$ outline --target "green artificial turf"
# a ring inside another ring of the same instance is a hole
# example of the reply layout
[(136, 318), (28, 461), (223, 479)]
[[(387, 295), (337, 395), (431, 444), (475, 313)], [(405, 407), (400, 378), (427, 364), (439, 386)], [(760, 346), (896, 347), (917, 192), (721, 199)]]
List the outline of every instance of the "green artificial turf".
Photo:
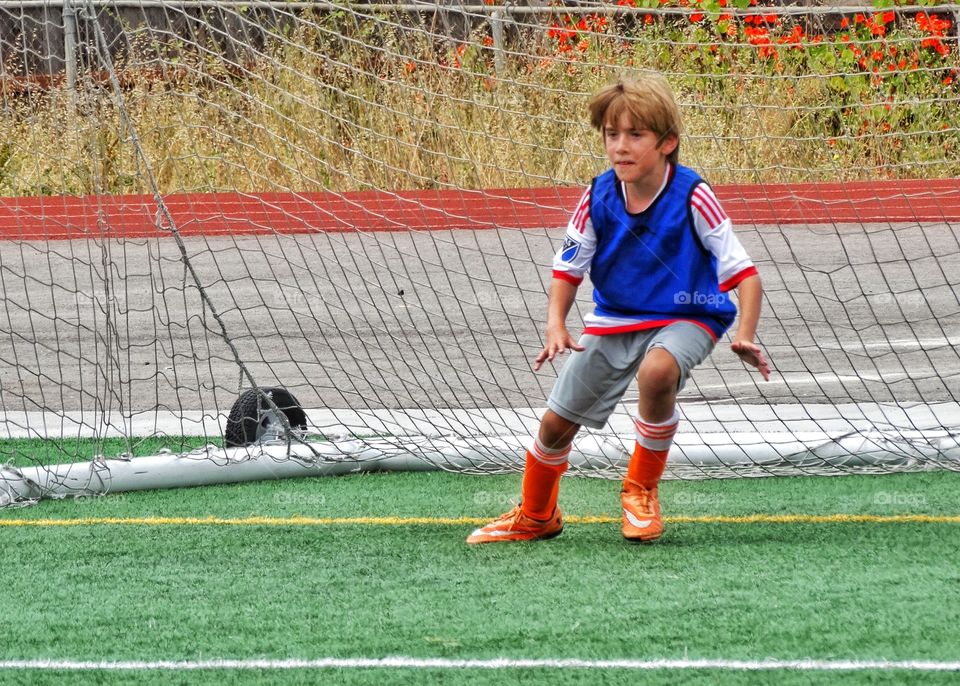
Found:
[(26, 467), (84, 461), (99, 455), (109, 459), (124, 456), (136, 456), (155, 455), (165, 450), (177, 453), (197, 449), (209, 444), (223, 446), (223, 438), (188, 436), (152, 436), (130, 440), (114, 437), (102, 439), (84, 438), (0, 439), (0, 462), (9, 464), (15, 467)]
[[(863, 523), (781, 524), (672, 522), (660, 543), (642, 546), (624, 543), (615, 524), (569, 524), (561, 537), (549, 542), (469, 547), (462, 541), (474, 525), (160, 526), (0, 527), (6, 580), (0, 599), (0, 659), (155, 660), (258, 658), (380, 657), (650, 659), (664, 658), (957, 660), (960, 653), (951, 637), (960, 620), (960, 523)], [(43, 502), (31, 508), (0, 510), (0, 519), (178, 516), (488, 517), (507, 509), (518, 491), (519, 477), (482, 477), (435, 473), (362, 475), (125, 494)], [(881, 476), (668, 482), (661, 487), (665, 515), (825, 514), (960, 514), (960, 473), (929, 473)], [(560, 501), (567, 515), (618, 515), (616, 482), (567, 477)], [(444, 682), (553, 683), (598, 682), (598, 673), (531, 669), (484, 673), (479, 670), (437, 672)], [(602, 679), (755, 683), (784, 679), (784, 673), (608, 671)], [(189, 682), (312, 680), (318, 672), (177, 672)], [(362, 683), (427, 679), (425, 672), (369, 669), (324, 671), (337, 682)], [(821, 678), (894, 684), (891, 673), (819, 674)], [(169, 674), (96, 672), (97, 678), (120, 682), (136, 677), (151, 681), (175, 678)], [(39, 676), (36, 672), (0, 672), (0, 679)], [(950, 674), (908, 675), (933, 684)], [(804, 684), (819, 675), (786, 674)]]

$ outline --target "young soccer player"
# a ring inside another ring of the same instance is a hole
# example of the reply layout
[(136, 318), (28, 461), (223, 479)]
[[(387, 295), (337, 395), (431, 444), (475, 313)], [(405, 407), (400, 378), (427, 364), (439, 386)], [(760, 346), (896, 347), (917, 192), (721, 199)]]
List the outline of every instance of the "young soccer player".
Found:
[[(710, 187), (692, 170), (678, 164), (681, 120), (671, 89), (662, 77), (650, 75), (604, 87), (592, 97), (589, 108), (591, 124), (601, 132), (611, 169), (594, 179), (570, 220), (563, 245), (554, 258), (545, 345), (535, 361), (534, 370), (568, 350), (574, 351), (556, 382), (534, 444), (526, 454), (521, 503), (511, 511), (467, 537), (468, 544), (543, 539), (559, 536), (564, 525), (557, 505), (559, 485), (574, 438), (581, 425), (601, 429), (635, 376), (639, 393), (638, 413), (634, 418), (636, 442), (621, 492), (623, 537), (631, 541), (654, 541), (663, 531), (657, 489), (678, 424), (676, 397), (692, 369), (704, 360), (735, 319), (738, 310), (726, 293), (736, 287), (741, 311), (731, 350), (768, 380), (770, 368), (754, 339), (763, 295), (758, 273), (733, 231), (731, 223)], [(577, 344), (566, 329), (566, 318), (587, 270), (593, 284), (594, 312), (585, 317), (583, 335)]]

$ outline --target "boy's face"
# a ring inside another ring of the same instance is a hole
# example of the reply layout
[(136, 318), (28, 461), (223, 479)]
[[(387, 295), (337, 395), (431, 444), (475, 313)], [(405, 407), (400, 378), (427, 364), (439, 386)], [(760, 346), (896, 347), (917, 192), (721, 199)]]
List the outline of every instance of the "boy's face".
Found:
[(658, 185), (662, 180), (666, 158), (677, 148), (678, 140), (676, 134), (668, 134), (661, 139), (654, 131), (637, 128), (629, 112), (623, 112), (616, 122), (607, 122), (603, 132), (607, 156), (618, 178), (625, 183), (641, 183), (648, 182), (653, 185)]

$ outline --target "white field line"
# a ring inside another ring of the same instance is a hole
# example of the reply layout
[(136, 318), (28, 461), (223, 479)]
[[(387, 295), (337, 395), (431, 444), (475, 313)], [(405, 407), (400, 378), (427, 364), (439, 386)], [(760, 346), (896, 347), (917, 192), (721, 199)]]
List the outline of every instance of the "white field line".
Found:
[(960, 337), (937, 337), (917, 339), (913, 338), (903, 339), (893, 339), (886, 341), (869, 342), (865, 343), (857, 342), (845, 342), (841, 345), (835, 345), (831, 343), (818, 343), (820, 348), (832, 350), (847, 350), (856, 349), (861, 350), (888, 349), (892, 350), (920, 348), (925, 349), (937, 349), (943, 347), (960, 345)]
[(419, 658), (400, 656), (379, 658), (259, 659), (223, 659), (168, 661), (85, 661), (63, 660), (0, 660), (0, 669), (67, 671), (136, 671), (225, 670), (353, 669), (385, 668), (392, 669), (472, 669), (491, 670), (514, 669), (653, 670), (667, 669), (682, 670), (760, 671), (767, 670), (815, 671), (906, 671), (929, 672), (960, 671), (960, 661), (893, 660), (826, 660), (804, 659), (791, 660), (777, 659), (751, 660), (701, 659), (607, 660), (559, 659), (513, 659), (509, 658), (473, 659)]
[(721, 384), (697, 384), (696, 388), (701, 391), (715, 389), (725, 389), (737, 387), (765, 387), (769, 385), (779, 385), (796, 386), (813, 384), (840, 383), (856, 383), (864, 381), (889, 383), (909, 378), (916, 378), (916, 375), (899, 372), (886, 373), (881, 375), (870, 373), (863, 373), (856, 375), (838, 375), (830, 373), (805, 372), (801, 373), (773, 374), (767, 383), (758, 377), (743, 381), (730, 382)]

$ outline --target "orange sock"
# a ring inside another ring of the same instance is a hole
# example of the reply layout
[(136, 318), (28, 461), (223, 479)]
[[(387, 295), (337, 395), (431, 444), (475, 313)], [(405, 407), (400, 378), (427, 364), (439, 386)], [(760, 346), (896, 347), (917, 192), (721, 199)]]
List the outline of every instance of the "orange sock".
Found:
[(648, 422), (638, 417), (634, 418), (637, 440), (634, 451), (628, 466), (627, 475), (627, 480), (637, 483), (648, 489), (656, 488), (664, 471), (670, 447), (677, 429), (679, 416), (675, 409), (673, 416), (665, 422), (656, 424)]
[(546, 520), (550, 518), (557, 506), (560, 478), (567, 469), (570, 446), (558, 452), (548, 451), (537, 439), (532, 449), (527, 451), (522, 486), (522, 496), (521, 507), (524, 514), (535, 519)]

